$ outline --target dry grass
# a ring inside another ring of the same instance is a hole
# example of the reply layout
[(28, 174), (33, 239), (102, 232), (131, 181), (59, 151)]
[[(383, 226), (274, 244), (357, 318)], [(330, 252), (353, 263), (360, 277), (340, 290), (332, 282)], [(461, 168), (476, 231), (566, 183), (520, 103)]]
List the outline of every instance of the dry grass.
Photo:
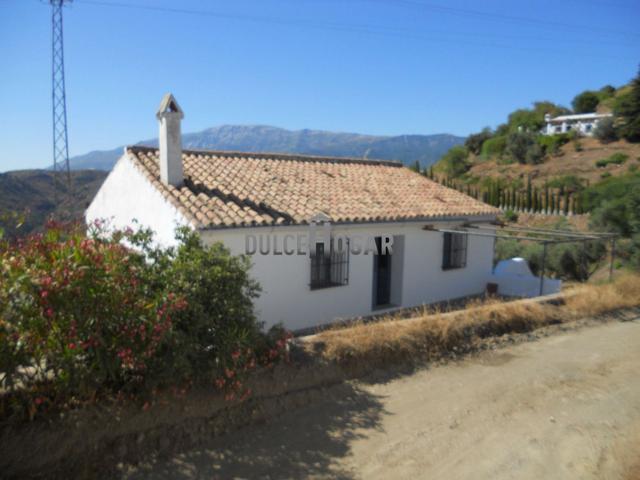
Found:
[(614, 283), (576, 287), (566, 294), (560, 304), (543, 303), (529, 300), (508, 302), (493, 301), (472, 301), (466, 310), (448, 313), (433, 312), (411, 319), (390, 318), (374, 323), (361, 323), (342, 328), (328, 330), (317, 335), (310, 343), (322, 346), (322, 354), (325, 359), (343, 364), (365, 364), (371, 367), (380, 367), (393, 363), (413, 363), (417, 360), (432, 360), (472, 350), (478, 341), (487, 337), (531, 331), (543, 326), (601, 314), (606, 312), (640, 305), (640, 275), (628, 275), (619, 277)]
[[(472, 163), (469, 175), (482, 179), (487, 177), (517, 180), (531, 176), (534, 186), (543, 187), (546, 182), (554, 178), (569, 175), (574, 175), (587, 180), (593, 185), (601, 179), (601, 175), (606, 172), (614, 176), (621, 175), (628, 172), (635, 164), (637, 167), (640, 154), (640, 144), (623, 141), (618, 141), (607, 144), (601, 144), (596, 138), (582, 138), (580, 141), (583, 147), (581, 151), (576, 151), (572, 141), (561, 148), (562, 155), (547, 157), (543, 163), (534, 165), (514, 163), (506, 165), (501, 164), (494, 159), (487, 160), (472, 155), (470, 159)], [(596, 161), (618, 152), (628, 154), (629, 160), (622, 165), (609, 165), (603, 168), (596, 167)]]

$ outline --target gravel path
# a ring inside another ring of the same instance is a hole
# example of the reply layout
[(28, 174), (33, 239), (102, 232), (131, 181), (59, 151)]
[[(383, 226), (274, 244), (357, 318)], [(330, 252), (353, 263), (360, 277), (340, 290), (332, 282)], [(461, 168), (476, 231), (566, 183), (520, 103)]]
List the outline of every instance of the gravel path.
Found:
[(328, 390), (323, 401), (287, 414), (264, 425), (252, 427), (222, 437), (201, 449), (121, 472), (125, 478), (284, 478), (389, 479), (394, 478), (463, 479), (623, 479), (640, 458), (640, 320), (629, 322), (613, 322), (484, 353), (454, 364), (435, 367), (383, 383), (352, 383)]

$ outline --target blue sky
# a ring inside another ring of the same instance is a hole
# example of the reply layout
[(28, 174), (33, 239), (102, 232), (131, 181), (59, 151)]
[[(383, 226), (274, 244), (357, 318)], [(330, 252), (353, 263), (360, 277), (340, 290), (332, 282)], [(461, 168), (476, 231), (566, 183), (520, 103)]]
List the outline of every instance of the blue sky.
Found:
[[(157, 135), (155, 110), (164, 92), (172, 91), (185, 111), (183, 131), (190, 132), (221, 124), (267, 124), (292, 129), (309, 128), (377, 134), (448, 133), (463, 135), (502, 122), (510, 111), (542, 99), (568, 105), (574, 95), (582, 90), (626, 83), (636, 74), (640, 60), (640, 4), (635, 0), (364, 0), (171, 0), (76, 0), (65, 11), (65, 45), (70, 155), (137, 142)], [(0, 55), (3, 60), (0, 91), (3, 118), (0, 130), (0, 171), (48, 166), (51, 162), (50, 6), (39, 0), (0, 0)]]

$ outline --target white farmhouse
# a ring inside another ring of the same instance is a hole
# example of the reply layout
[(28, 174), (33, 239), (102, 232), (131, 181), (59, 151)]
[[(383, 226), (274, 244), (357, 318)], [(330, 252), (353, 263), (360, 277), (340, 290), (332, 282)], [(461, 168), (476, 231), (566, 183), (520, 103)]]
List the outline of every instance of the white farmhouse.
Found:
[(546, 124), (543, 130), (543, 134), (548, 135), (567, 133), (571, 131), (575, 131), (584, 136), (592, 136), (596, 127), (601, 119), (614, 116), (610, 113), (601, 114), (597, 113), (583, 113), (585, 114), (563, 115), (552, 118), (550, 114), (545, 114), (545, 120)]
[[(337, 319), (367, 315), (483, 293), (491, 276), (494, 250), (494, 238), (433, 231), (432, 228), (449, 228), (469, 223), (490, 225), (499, 211), (462, 193), (440, 185), (396, 162), (294, 155), (182, 150), (180, 132), (181, 109), (172, 95), (165, 96), (157, 115), (160, 123), (159, 148), (128, 146), (85, 213), (87, 222), (107, 218), (115, 228), (125, 228), (134, 222), (153, 228), (160, 243), (172, 244), (176, 226), (187, 226), (198, 231), (205, 243), (223, 242), (233, 254), (252, 254), (252, 275), (263, 287), (255, 305), (257, 316), (269, 326), (282, 321), (288, 329), (297, 330), (325, 324)], [(387, 243), (391, 248), (389, 255), (375, 255), (373, 251)]]

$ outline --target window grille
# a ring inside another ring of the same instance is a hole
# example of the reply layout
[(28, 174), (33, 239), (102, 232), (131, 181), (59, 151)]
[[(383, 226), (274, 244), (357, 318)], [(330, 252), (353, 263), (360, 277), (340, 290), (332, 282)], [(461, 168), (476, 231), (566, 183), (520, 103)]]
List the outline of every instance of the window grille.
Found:
[(310, 285), (311, 289), (316, 289), (347, 285), (348, 283), (349, 259), (349, 248), (348, 241), (342, 249), (334, 248), (334, 242), (332, 238), (331, 243), (331, 250), (329, 255), (324, 255), (324, 243), (320, 242), (316, 244), (316, 248), (311, 253), (311, 272)]
[(460, 268), (464, 268), (466, 266), (467, 252), (467, 234), (459, 233), (443, 233), (444, 237), (443, 260), (442, 267), (444, 270)]

